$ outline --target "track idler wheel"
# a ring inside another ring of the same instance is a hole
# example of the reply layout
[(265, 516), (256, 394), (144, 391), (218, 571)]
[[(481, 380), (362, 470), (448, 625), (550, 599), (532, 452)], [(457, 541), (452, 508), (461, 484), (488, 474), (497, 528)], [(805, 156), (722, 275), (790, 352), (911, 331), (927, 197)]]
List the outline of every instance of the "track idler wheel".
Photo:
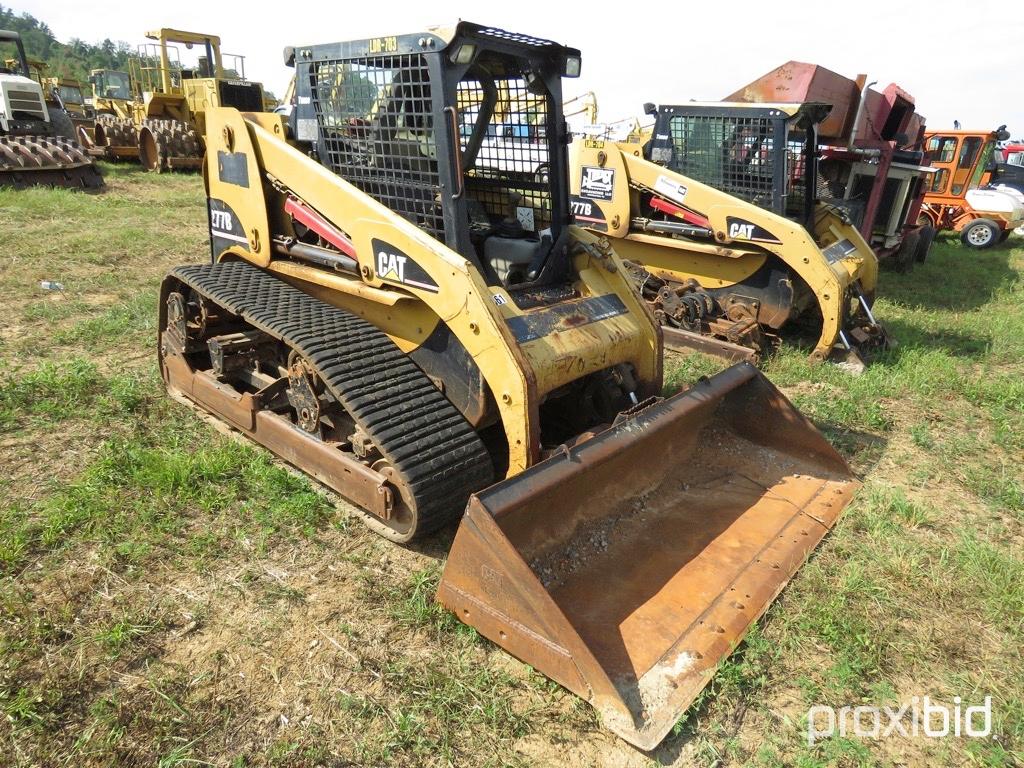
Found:
[(416, 501), (401, 472), (382, 456), (380, 450), (362, 428), (356, 425), (350, 434), (343, 436), (351, 422), (343, 416), (337, 403), (330, 395), (324, 382), (313, 364), (292, 348), (287, 359), (288, 385), (286, 396), (289, 404), (294, 410), (295, 426), (323, 442), (348, 442), (354, 454), (364, 463), (388, 480), (378, 491), (387, 497), (388, 516), (383, 519), (362, 512), (364, 518), (374, 530), (392, 540), (404, 543), (415, 535), (418, 524), (418, 518)]

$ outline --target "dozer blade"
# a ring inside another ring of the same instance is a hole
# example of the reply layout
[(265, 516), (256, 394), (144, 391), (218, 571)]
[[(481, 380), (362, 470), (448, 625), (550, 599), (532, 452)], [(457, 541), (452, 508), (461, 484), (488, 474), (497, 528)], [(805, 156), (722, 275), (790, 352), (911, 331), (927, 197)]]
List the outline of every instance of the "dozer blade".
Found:
[(835, 522), (859, 485), (844, 460), (802, 414), (753, 366), (741, 362), (679, 394), (637, 412), (605, 431), (473, 496), (452, 547), (437, 595), (441, 602), (488, 638), (594, 705), (607, 727), (641, 749), (652, 750), (666, 734)]

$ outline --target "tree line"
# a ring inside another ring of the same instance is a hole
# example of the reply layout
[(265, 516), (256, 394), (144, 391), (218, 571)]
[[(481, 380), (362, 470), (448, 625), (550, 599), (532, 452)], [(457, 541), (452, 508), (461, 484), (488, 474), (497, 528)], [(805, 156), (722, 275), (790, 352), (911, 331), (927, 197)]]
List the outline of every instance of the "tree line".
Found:
[(73, 38), (67, 43), (59, 42), (47, 24), (27, 13), (18, 13), (14, 9), (0, 5), (0, 28), (20, 33), (28, 57), (46, 62), (48, 66), (48, 74), (86, 81), (91, 69), (115, 69), (126, 70), (128, 59), (135, 51), (127, 42), (106, 39), (97, 45)]

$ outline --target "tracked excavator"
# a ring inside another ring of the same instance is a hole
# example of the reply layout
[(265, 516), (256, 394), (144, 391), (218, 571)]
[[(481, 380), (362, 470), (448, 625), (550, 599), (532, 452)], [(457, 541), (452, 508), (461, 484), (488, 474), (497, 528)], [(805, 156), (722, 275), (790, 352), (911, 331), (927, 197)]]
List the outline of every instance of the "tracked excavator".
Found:
[[(743, 362), (670, 397), (662, 397), (660, 329), (609, 243), (571, 224), (566, 126), (562, 113), (561, 78), (580, 74), (580, 51), (530, 36), (464, 22), (423, 32), (285, 49), (285, 62), (296, 69), (297, 98), (290, 116), (210, 108), (205, 126), (211, 262), (176, 267), (161, 288), (158, 352), (169, 393), (256, 441), (347, 499), (370, 528), (401, 544), (460, 520), (436, 597), (465, 623), (594, 705), (608, 728), (642, 749), (656, 746), (838, 518), (858, 484), (841, 456), (756, 368)], [(504, 101), (531, 105), (513, 121)], [(546, 166), (531, 167), (540, 148)]]
[(16, 32), (0, 30), (0, 85), (0, 186), (19, 188), (38, 185), (84, 189), (96, 189), (103, 186), (103, 180), (93, 161), (74, 139), (74, 127), (68, 115), (58, 106), (48, 106), (41, 83), (33, 79), (20, 35)]
[(727, 106), (691, 104), (651, 111), (657, 116), (654, 127), (621, 143), (594, 137), (578, 137), (571, 148), (571, 202), (576, 222), (615, 241), (615, 247), (662, 327), (666, 347), (693, 349), (731, 359), (756, 361), (777, 347), (785, 334), (808, 337), (811, 361), (835, 360), (858, 371), (889, 341), (872, 311), (878, 271), (876, 256), (843, 210), (815, 201), (815, 125), (828, 113), (828, 105), (742, 105), (743, 113), (730, 118)]

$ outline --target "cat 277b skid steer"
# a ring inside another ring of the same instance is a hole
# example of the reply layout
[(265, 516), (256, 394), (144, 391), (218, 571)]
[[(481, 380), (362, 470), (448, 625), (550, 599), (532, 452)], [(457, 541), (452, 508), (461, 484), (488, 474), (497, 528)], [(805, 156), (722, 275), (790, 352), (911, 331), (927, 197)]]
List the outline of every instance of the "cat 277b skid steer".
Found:
[(666, 346), (692, 348), (733, 359), (754, 359), (773, 349), (783, 331), (801, 328), (813, 336), (812, 361), (835, 359), (859, 371), (873, 352), (888, 345), (887, 335), (872, 313), (878, 270), (877, 257), (843, 210), (816, 200), (816, 125), (830, 110), (823, 104), (713, 105), (689, 103), (678, 107), (661, 107), (652, 131), (632, 141), (616, 142), (593, 138), (576, 139), (571, 152), (573, 208), (578, 223), (611, 238), (663, 328)]
[[(217, 108), (207, 112), (207, 179), (213, 263), (178, 267), (164, 279), (158, 344), (162, 371), (171, 394), (215, 415), (351, 501), (371, 528), (401, 543), (461, 518), (439, 590), (439, 600), (487, 637), (594, 704), (609, 728), (644, 749), (657, 744), (839, 516), (857, 485), (840, 455), (755, 368), (743, 363), (663, 400), (659, 329), (612, 249), (570, 223), (566, 126), (561, 111), (561, 78), (579, 74), (579, 52), (547, 41), (465, 22), (416, 34), (287, 49), (286, 60), (296, 68), (296, 104), (290, 117)], [(509, 103), (529, 105), (530, 114), (508, 131)], [(540, 148), (545, 168), (529, 167)]]

